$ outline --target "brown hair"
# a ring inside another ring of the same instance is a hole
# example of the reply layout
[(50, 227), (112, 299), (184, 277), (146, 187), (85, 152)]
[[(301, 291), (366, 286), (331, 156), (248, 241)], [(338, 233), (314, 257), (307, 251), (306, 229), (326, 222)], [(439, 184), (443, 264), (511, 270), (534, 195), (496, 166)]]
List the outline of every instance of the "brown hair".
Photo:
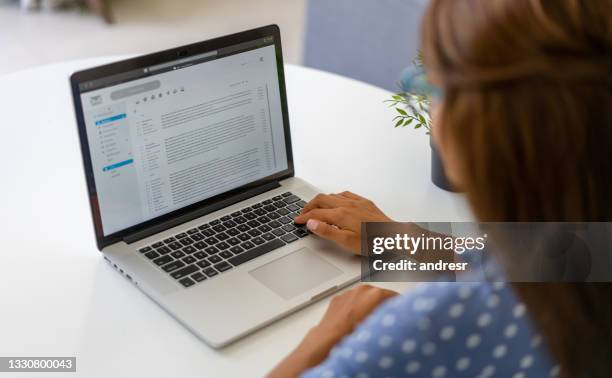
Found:
[[(437, 141), (444, 151), (449, 145), (456, 152), (461, 188), (465, 193), (477, 218), (482, 221), (611, 221), (612, 215), (612, 0), (433, 0), (423, 23), (422, 44), (425, 66), (436, 83), (444, 90)], [(612, 377), (612, 286), (607, 284), (514, 284), (515, 288), (543, 335), (564, 376)]]

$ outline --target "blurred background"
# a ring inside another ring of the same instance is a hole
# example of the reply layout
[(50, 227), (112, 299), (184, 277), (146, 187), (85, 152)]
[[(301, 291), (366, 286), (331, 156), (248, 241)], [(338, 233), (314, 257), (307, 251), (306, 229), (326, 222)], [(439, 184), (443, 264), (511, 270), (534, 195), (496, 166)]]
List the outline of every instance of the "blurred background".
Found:
[(272, 23), (278, 24), (281, 28), (285, 61), (289, 63), (305, 65), (361, 80), (391, 90), (395, 90), (402, 70), (409, 65), (417, 52), (419, 23), (427, 0), (0, 0), (0, 75), (35, 66), (68, 60), (101, 56), (147, 53), (215, 37)]

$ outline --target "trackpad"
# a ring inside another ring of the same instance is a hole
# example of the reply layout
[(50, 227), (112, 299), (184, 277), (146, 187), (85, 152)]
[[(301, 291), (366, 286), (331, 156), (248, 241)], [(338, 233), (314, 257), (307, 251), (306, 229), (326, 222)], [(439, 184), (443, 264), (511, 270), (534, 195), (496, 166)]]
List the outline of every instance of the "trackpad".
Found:
[(288, 300), (340, 275), (344, 272), (343, 271), (314, 254), (309, 248), (303, 248), (248, 272), (258, 281), (281, 297)]

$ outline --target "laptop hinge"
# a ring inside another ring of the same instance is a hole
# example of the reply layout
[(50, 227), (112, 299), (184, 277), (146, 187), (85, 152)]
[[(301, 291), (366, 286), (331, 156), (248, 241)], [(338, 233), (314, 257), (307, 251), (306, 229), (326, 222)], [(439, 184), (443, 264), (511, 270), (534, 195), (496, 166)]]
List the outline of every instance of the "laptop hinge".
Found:
[(205, 215), (255, 196), (266, 192), (281, 186), (278, 181), (274, 181), (243, 192), (236, 195), (201, 208), (189, 213), (165, 222), (149, 227), (146, 229), (124, 236), (123, 240), (125, 243), (130, 244), (155, 234)]

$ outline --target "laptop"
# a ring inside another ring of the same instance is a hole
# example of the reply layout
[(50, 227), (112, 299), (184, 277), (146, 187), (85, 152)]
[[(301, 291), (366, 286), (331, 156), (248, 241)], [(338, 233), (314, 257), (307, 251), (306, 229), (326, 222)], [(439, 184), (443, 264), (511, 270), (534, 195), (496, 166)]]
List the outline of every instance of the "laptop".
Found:
[(302, 208), (319, 190), (295, 175), (293, 162), (280, 32), (276, 25), (272, 25), (73, 73), (70, 79), (97, 246), (108, 263), (203, 341), (214, 348), (222, 347), (359, 279), (360, 267), (358, 259), (311, 234), (292, 221)]

